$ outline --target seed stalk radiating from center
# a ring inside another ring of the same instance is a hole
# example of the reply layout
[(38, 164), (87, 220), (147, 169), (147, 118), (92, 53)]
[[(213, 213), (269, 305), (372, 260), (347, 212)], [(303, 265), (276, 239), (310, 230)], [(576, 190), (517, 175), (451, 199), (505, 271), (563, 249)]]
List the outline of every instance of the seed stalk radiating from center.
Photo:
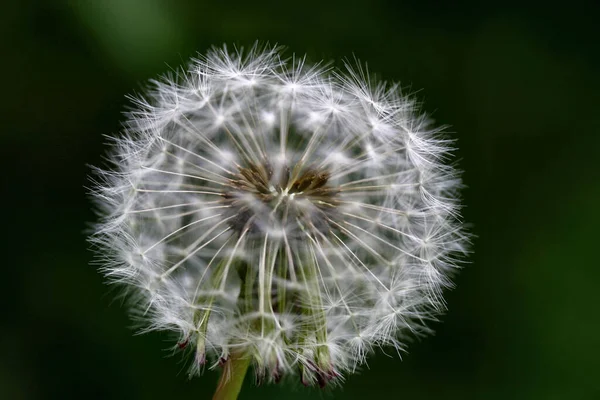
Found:
[[(339, 188), (328, 185), (330, 174), (326, 169), (302, 168), (297, 165), (291, 169), (286, 166), (274, 169), (268, 160), (257, 164), (251, 163), (246, 167), (239, 167), (237, 176), (229, 181), (230, 187), (222, 193), (223, 203), (230, 207), (230, 213), (233, 217), (229, 224), (238, 236), (246, 235), (251, 237), (247, 246), (260, 246), (263, 238), (285, 231), (285, 241), (296, 240), (300, 236), (294, 232), (319, 230), (322, 235), (331, 229), (326, 220), (335, 212)], [(310, 321), (305, 332), (300, 332), (295, 338), (287, 337), (288, 343), (297, 342), (300, 354), (308, 337), (314, 334), (316, 339), (322, 345), (317, 345), (314, 357), (316, 362), (311, 371), (300, 364), (301, 381), (306, 385), (310, 384), (309, 374), (313, 374), (321, 387), (337, 375), (331, 363), (327, 342), (327, 329), (318, 280), (318, 272), (314, 263), (309, 257), (295, 263), (288, 262), (294, 257), (280, 248), (272, 258), (272, 267), (251, 265), (240, 260), (235, 262), (240, 280), (239, 309), (241, 314), (256, 320), (253, 326), (259, 334), (264, 335), (275, 329), (275, 322), (270, 316), (274, 312), (280, 313), (289, 312), (304, 316)], [(277, 366), (278, 361), (274, 352), (272, 360), (265, 360), (274, 380), (278, 381), (283, 375)], [(296, 292), (290, 289), (286, 283), (293, 277), (294, 281), (313, 288), (308, 297), (304, 291)], [(259, 372), (257, 379), (261, 380), (265, 377)], [(295, 266), (289, 271), (290, 264)], [(265, 312), (267, 307), (271, 314)]]

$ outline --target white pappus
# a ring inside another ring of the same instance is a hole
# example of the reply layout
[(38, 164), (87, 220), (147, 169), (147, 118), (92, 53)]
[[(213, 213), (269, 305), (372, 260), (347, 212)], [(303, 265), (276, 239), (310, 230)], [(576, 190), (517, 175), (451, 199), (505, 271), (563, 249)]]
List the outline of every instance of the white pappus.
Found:
[(416, 110), (414, 102), (400, 94), (399, 86), (373, 82), (363, 68), (347, 66), (344, 73), (321, 65), (308, 65), (302, 57), (283, 58), (280, 48), (256, 45), (248, 51), (215, 48), (176, 74), (154, 82), (146, 98), (136, 98), (123, 134), (113, 139), (112, 168), (96, 170), (92, 192), (101, 218), (90, 238), (105, 276), (127, 288), (135, 314), (145, 325), (145, 329), (174, 331), (180, 339), (175, 347), (190, 349), (194, 355), (190, 373), (198, 373), (207, 362), (212, 368), (235, 353), (250, 357), (258, 380), (274, 381), (295, 373), (305, 385), (340, 381), (345, 373), (355, 372), (374, 348), (388, 345), (402, 351), (408, 338), (429, 332), (425, 324), (446, 308), (441, 296), (469, 243), (459, 215), (460, 176), (448, 160), (453, 145)]

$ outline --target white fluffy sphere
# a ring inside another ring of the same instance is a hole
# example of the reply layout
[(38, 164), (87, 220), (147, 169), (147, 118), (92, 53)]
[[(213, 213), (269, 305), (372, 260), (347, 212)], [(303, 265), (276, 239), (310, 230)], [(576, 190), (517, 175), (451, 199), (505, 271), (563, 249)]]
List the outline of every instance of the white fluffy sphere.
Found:
[(124, 134), (115, 140), (111, 171), (98, 170), (94, 192), (102, 217), (91, 240), (97, 247), (106, 276), (132, 290), (134, 310), (148, 330), (173, 330), (180, 337), (178, 346), (194, 350), (193, 373), (208, 361), (212, 366), (232, 355), (251, 357), (258, 378), (272, 380), (297, 372), (304, 384), (322, 384), (354, 371), (377, 345), (402, 349), (404, 337), (426, 332), (425, 322), (443, 310), (442, 289), (450, 285), (449, 277), (467, 243), (458, 214), (460, 180), (455, 169), (446, 163), (451, 144), (416, 111), (413, 102), (400, 95), (397, 85), (373, 84), (360, 67), (342, 72), (305, 63), (304, 58), (283, 59), (278, 48), (255, 46), (248, 52), (213, 49), (176, 76), (155, 81), (147, 99), (137, 99)]

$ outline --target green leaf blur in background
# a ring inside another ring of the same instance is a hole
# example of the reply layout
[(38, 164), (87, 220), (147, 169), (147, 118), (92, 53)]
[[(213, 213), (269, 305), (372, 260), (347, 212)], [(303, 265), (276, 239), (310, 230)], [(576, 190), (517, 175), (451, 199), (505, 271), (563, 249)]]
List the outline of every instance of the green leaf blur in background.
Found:
[(302, 388), (298, 383), (255, 387), (248, 378), (240, 399), (566, 399), (600, 399), (600, 259), (599, 255), (600, 223), (600, 7), (597, 2), (534, 3), (522, 1), (487, 2), (413, 1), (300, 1), (296, 2), (125, 0), (34, 0), (4, 4), (0, 21), (3, 72), (1, 101), (3, 238), (2, 313), (0, 335), (0, 399), (210, 399), (218, 374), (208, 370), (202, 378), (186, 379), (187, 360), (164, 349), (172, 345), (164, 334), (134, 335), (127, 312), (117, 294), (89, 264), (92, 257), (85, 240), (85, 224), (95, 219), (85, 192), (90, 165), (102, 165), (104, 134), (118, 133), (127, 101), (124, 95), (142, 91), (146, 81), (179, 66), (212, 45), (227, 43), (248, 46), (257, 40), (287, 45), (290, 55), (307, 53), (312, 60), (340, 60), (354, 54), (385, 80), (400, 81), (407, 92), (413, 92), (440, 124), (449, 124), (451, 136), (458, 139), (460, 167), (465, 170), (464, 215), (477, 236), (470, 262), (456, 279), (457, 288), (447, 294), (449, 312), (434, 327), (437, 335), (412, 343), (401, 362), (396, 355), (378, 352), (360, 374), (349, 376), (342, 388), (324, 391)]

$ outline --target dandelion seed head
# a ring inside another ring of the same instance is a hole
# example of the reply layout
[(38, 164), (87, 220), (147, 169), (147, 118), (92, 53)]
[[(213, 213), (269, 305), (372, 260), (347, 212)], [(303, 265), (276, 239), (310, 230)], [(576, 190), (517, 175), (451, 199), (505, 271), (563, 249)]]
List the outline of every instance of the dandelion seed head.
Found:
[(365, 68), (348, 66), (346, 73), (307, 63), (305, 58), (283, 58), (280, 48), (254, 46), (248, 51), (215, 48), (175, 75), (154, 82), (145, 98), (136, 98), (122, 137), (113, 140), (112, 169), (97, 171), (93, 192), (101, 218), (90, 240), (97, 248), (103, 274), (130, 289), (135, 317), (144, 323), (144, 331), (167, 330), (179, 336), (176, 348), (194, 352), (190, 374), (199, 373), (205, 364), (213, 368), (233, 353), (251, 356), (257, 379), (275, 381), (296, 374), (305, 385), (317, 385), (340, 381), (346, 373), (356, 372), (375, 348), (389, 346), (403, 351), (407, 337), (429, 333), (425, 325), (444, 309), (443, 289), (451, 286), (450, 278), (469, 242), (459, 216), (460, 175), (448, 162), (453, 144), (416, 111), (413, 101), (400, 94), (398, 86), (372, 82)]

